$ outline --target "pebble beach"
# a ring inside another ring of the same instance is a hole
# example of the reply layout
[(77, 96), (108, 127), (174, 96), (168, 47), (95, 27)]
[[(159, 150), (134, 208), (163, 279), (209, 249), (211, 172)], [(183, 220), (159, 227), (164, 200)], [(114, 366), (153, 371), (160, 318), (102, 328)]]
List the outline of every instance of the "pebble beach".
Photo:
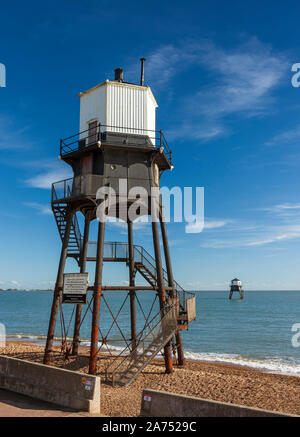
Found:
[[(164, 372), (164, 363), (162, 359), (156, 359), (152, 361), (129, 387), (112, 387), (110, 383), (105, 383), (105, 370), (111, 359), (108, 354), (99, 354), (97, 373), (101, 378), (101, 414), (112, 417), (120, 416), (127, 417), (139, 416), (143, 388), (163, 391), (247, 406), (297, 415), (300, 415), (300, 377), (269, 373), (260, 371), (245, 367), (219, 363), (211, 363), (187, 360), (186, 365), (182, 368), (174, 366), (175, 372), (166, 376)], [(23, 342), (8, 342), (5, 349), (0, 350), (0, 354), (30, 361), (41, 363), (43, 358), (44, 346)], [(66, 361), (60, 352), (60, 347), (54, 347), (51, 365), (88, 374), (88, 349), (84, 347), (80, 348), (78, 357), (69, 357)]]

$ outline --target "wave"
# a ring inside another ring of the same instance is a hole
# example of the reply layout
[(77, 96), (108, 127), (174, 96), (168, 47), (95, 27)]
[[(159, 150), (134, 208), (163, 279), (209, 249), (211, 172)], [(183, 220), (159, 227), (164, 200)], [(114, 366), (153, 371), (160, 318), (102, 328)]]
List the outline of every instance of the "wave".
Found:
[(240, 366), (253, 368), (259, 370), (266, 371), (272, 373), (276, 373), (296, 376), (300, 376), (300, 365), (295, 360), (291, 359), (285, 359), (281, 357), (267, 357), (264, 359), (257, 359), (254, 357), (247, 357), (240, 355), (236, 354), (214, 353), (199, 353), (195, 352), (185, 351), (185, 357), (190, 360), (217, 363), (232, 364)]
[[(185, 351), (185, 357), (189, 360), (206, 362), (217, 363), (231, 364), (255, 369), (272, 373), (276, 373), (295, 376), (300, 376), (300, 365), (295, 361), (290, 359), (289, 362), (280, 357), (267, 357), (265, 360), (246, 357), (241, 355), (220, 353), (200, 353), (188, 351)], [(121, 353), (124, 349), (123, 347), (108, 344), (110, 351), (117, 353)], [(90, 347), (90, 341), (81, 341), (81, 345), (83, 346)], [(105, 353), (105, 347), (100, 351)], [(161, 351), (157, 356), (162, 357)]]
[[(255, 369), (271, 373), (282, 374), (296, 376), (300, 376), (300, 364), (295, 360), (291, 358), (275, 357), (267, 357), (264, 359), (258, 359), (254, 357), (250, 357), (236, 354), (216, 353), (208, 352), (196, 352), (185, 350), (185, 357), (189, 360), (216, 363), (221, 363), (241, 366)], [(10, 334), (6, 336), (8, 341), (25, 341), (43, 344), (45, 343), (47, 337), (42, 335), (14, 334)], [(108, 344), (109, 350), (114, 354), (119, 354), (124, 350), (124, 346)], [(84, 347), (90, 347), (90, 340), (82, 339), (79, 344)], [(105, 353), (109, 351), (106, 346), (103, 346), (100, 351)], [(62, 338), (56, 337), (55, 336), (54, 341), (57, 345)], [(156, 357), (162, 357), (161, 351)], [(67, 341), (72, 341), (72, 338), (67, 338)], [(100, 347), (100, 342), (97, 346)]]

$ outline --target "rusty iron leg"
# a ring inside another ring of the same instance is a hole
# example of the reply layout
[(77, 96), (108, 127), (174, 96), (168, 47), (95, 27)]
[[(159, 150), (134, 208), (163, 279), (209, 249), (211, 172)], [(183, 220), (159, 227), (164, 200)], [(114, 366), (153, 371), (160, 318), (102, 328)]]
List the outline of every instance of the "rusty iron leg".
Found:
[(93, 298), (93, 309), (92, 320), (91, 341), (90, 353), (89, 366), (89, 374), (96, 374), (98, 346), (99, 328), (100, 303), (101, 297), (102, 276), (103, 266), (104, 239), (105, 229), (105, 221), (100, 221), (98, 228), (97, 253), (96, 265), (95, 280)]
[[(166, 299), (162, 266), (159, 239), (158, 225), (157, 222), (152, 220), (152, 224), (153, 240), (155, 256), (157, 276), (158, 292), (161, 313), (163, 318), (164, 312), (165, 314)], [(171, 350), (169, 341), (164, 347), (164, 356), (166, 373), (173, 373), (173, 364)]]
[[(169, 287), (172, 287), (172, 297), (176, 297), (176, 293), (173, 274), (171, 261), (169, 248), (167, 235), (166, 226), (164, 219), (163, 210), (161, 205), (160, 212), (160, 221), (162, 237), (165, 257), (166, 266), (168, 278), (168, 283)], [(181, 332), (178, 330), (175, 336), (176, 340), (176, 344), (178, 363), (179, 366), (183, 366), (185, 363), (184, 353), (182, 341)]]
[(184, 366), (185, 364), (184, 350), (183, 348), (182, 339), (180, 331), (179, 330), (176, 334), (175, 339), (176, 337), (176, 347), (177, 351), (178, 365), (180, 366)]
[[(78, 355), (78, 352), (80, 333), (81, 316), (82, 310), (82, 305), (77, 303), (76, 308), (73, 339), (72, 355)], [(88, 215), (85, 218), (84, 234), (80, 262), (80, 273), (85, 273), (86, 269), (86, 261), (88, 245), (89, 230), (90, 224), (90, 219)]]
[(47, 365), (50, 363), (50, 357), (52, 350), (54, 335), (59, 302), (61, 294), (63, 283), (63, 277), (67, 256), (67, 254), (70, 232), (72, 222), (73, 214), (72, 210), (67, 210), (66, 215), (67, 213), (65, 232), (63, 240), (59, 264), (52, 305), (49, 323), (47, 338), (44, 355), (43, 363)]
[[(133, 234), (133, 225), (132, 221), (128, 220), (128, 242), (129, 254), (128, 252), (129, 260), (129, 285), (133, 287), (135, 286), (135, 281), (134, 258)], [(136, 293), (134, 289), (129, 292), (130, 302), (130, 306), (131, 328), (131, 334), (132, 350), (135, 350), (137, 343), (136, 319), (136, 301), (135, 297)]]

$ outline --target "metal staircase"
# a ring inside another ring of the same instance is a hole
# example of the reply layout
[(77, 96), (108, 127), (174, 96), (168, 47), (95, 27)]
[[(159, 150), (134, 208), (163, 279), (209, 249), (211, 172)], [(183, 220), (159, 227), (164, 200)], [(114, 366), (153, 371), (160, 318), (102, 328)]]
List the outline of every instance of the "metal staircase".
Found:
[[(167, 302), (165, 308), (158, 313), (150, 322), (148, 321), (137, 337), (136, 347), (131, 343), (115, 358), (106, 370), (106, 376), (113, 384), (128, 385), (133, 382), (142, 371), (179, 330), (187, 329), (191, 321), (195, 319), (195, 295), (184, 290), (175, 280), (172, 292), (167, 292)], [(134, 264), (135, 268), (153, 288), (157, 286), (157, 275), (155, 259), (141, 246), (134, 245)], [(65, 200), (68, 196), (70, 191), (69, 185), (62, 181), (62, 194), (59, 194), (58, 188), (52, 186), (52, 208), (61, 240), (64, 239), (66, 227), (67, 204)], [(118, 261), (129, 262), (129, 249), (127, 243), (113, 242), (105, 242), (104, 247), (104, 261)], [(76, 259), (79, 264), (82, 245), (82, 238), (76, 214), (73, 215), (68, 246), (68, 256)], [(95, 252), (96, 242), (89, 242), (87, 260), (96, 261)], [(164, 285), (168, 285), (168, 273), (163, 268)]]
[[(155, 260), (143, 247), (139, 246), (134, 246), (134, 254), (135, 266), (137, 270), (148, 282), (152, 286), (157, 286), (157, 274), (155, 264)], [(182, 326), (187, 324), (187, 306), (186, 308), (187, 295), (195, 296), (191, 293), (186, 292), (175, 280), (174, 283), (174, 287), (175, 297), (179, 299), (179, 310), (178, 323)], [(163, 274), (165, 283), (168, 284), (168, 276), (167, 271), (163, 268)]]
[(139, 262), (135, 262), (134, 264), (137, 270), (146, 280), (152, 287), (156, 286), (157, 280), (156, 282), (156, 278), (152, 273), (143, 263)]
[[(82, 239), (76, 215), (74, 215), (72, 221), (68, 246), (68, 256), (74, 256), (78, 261), (80, 256), (81, 244)], [(52, 203), (52, 208), (59, 233), (61, 240), (63, 240), (65, 234), (66, 224), (66, 217), (67, 205), (64, 203)]]
[[(60, 181), (52, 185), (51, 201), (52, 209), (59, 233), (61, 240), (63, 241), (65, 233), (66, 227), (66, 219), (68, 203), (64, 200), (71, 196), (72, 186), (68, 181)], [(79, 262), (80, 257), (80, 253), (82, 245), (82, 238), (76, 214), (74, 214), (72, 220), (70, 231), (70, 235), (68, 245), (68, 256), (72, 256)]]
[(133, 382), (142, 371), (168, 342), (175, 334), (177, 330), (177, 323), (178, 305), (174, 304), (167, 308), (164, 315), (158, 313), (145, 327), (138, 336), (138, 346), (132, 350), (132, 344), (129, 344), (114, 360), (106, 370), (106, 379), (111, 381), (113, 385), (119, 384), (117, 385), (127, 386)]

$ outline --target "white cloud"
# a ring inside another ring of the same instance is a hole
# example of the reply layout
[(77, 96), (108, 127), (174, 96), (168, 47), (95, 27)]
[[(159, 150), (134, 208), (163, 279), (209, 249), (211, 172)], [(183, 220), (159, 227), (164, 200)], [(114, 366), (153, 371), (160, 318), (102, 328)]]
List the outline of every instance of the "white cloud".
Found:
[(300, 209), (300, 203), (295, 204), (291, 204), (290, 203), (286, 204), (280, 204), (275, 206), (275, 209), (279, 210), (294, 209)]
[[(26, 185), (36, 188), (47, 189), (51, 188), (52, 183), (64, 180), (73, 177), (73, 173), (71, 168), (66, 164), (59, 161), (55, 163), (50, 161), (46, 163), (43, 162), (38, 165), (43, 170), (40, 173), (30, 178), (25, 181)], [(36, 167), (36, 163), (32, 163), (32, 167)], [(28, 165), (30, 166), (30, 162)]]
[(215, 116), (219, 116), (231, 113), (247, 111), (247, 116), (259, 113), (265, 111), (270, 102), (270, 93), (278, 84), (287, 68), (287, 64), (281, 54), (275, 54), (269, 46), (262, 43), (254, 38), (247, 43), (240, 46), (235, 50), (227, 51), (212, 46), (208, 52), (204, 54), (203, 61), (210, 70), (218, 74), (218, 79), (213, 89), (208, 90), (200, 90), (197, 96), (200, 102), (200, 108), (202, 112)]
[[(271, 93), (279, 84), (285, 72), (290, 70), (284, 54), (275, 51), (269, 46), (253, 38), (231, 50), (221, 48), (209, 41), (185, 41), (178, 44), (162, 46), (147, 57), (146, 71), (147, 83), (166, 90), (170, 91), (169, 83), (174, 76), (181, 73), (185, 70), (189, 70), (189, 90), (194, 83), (194, 92), (186, 98), (184, 102), (178, 100), (175, 105), (181, 108), (180, 121), (176, 121), (176, 128), (172, 129), (168, 133), (172, 139), (180, 137), (190, 137), (204, 142), (228, 134), (228, 128), (225, 128), (225, 117), (233, 114), (245, 117), (256, 116), (266, 113), (274, 101)], [(210, 82), (200, 87), (197, 78), (200, 69), (208, 71), (210, 75)]]
[(52, 211), (49, 205), (45, 205), (34, 202), (24, 202), (23, 204), (38, 211), (40, 214), (45, 215), (52, 215)]
[(288, 130), (277, 135), (276, 135), (264, 144), (268, 146), (293, 144), (298, 144), (300, 140), (300, 124), (289, 130)]
[(26, 140), (23, 134), (30, 128), (27, 126), (17, 127), (15, 122), (10, 118), (4, 115), (0, 114), (0, 150), (6, 150), (27, 149), (32, 147), (32, 143)]
[(204, 227), (204, 222), (202, 221), (194, 221), (196, 222), (189, 223), (186, 225), (185, 226), (185, 232), (189, 234), (192, 233), (199, 233), (203, 231)]
[(207, 221), (206, 219), (204, 226), (205, 229), (213, 229), (223, 227), (229, 222), (224, 220), (211, 221)]
[(191, 222), (193, 223), (188, 223), (185, 227), (185, 232), (188, 233), (199, 233), (207, 229), (212, 229), (221, 228), (225, 226), (229, 223), (229, 220), (215, 220), (205, 219), (204, 222), (199, 221)]
[(297, 217), (300, 213), (300, 203), (284, 203), (282, 204), (278, 204), (273, 206), (260, 208), (257, 208), (256, 211), (263, 211), (275, 214), (282, 217), (287, 216), (285, 217), (293, 216)]
[[(299, 218), (293, 219), (289, 217), (279, 215), (274, 217), (274, 221), (270, 225), (263, 218), (263, 222), (261, 225), (258, 218), (258, 224), (248, 226), (237, 222), (232, 226), (226, 227), (220, 238), (208, 238), (203, 242), (201, 243), (201, 247), (210, 248), (226, 248), (249, 247), (254, 247), (263, 246), (274, 243), (278, 243), (299, 238), (300, 238), (300, 223)], [(278, 224), (274, 224), (275, 220), (279, 220)]]
[(250, 241), (245, 244), (247, 246), (260, 246), (272, 243), (299, 238), (300, 236), (300, 225), (294, 226), (284, 225), (280, 227), (271, 228), (269, 232), (267, 230), (266, 235), (270, 236), (266, 238), (263, 236), (260, 238)]
[(196, 140), (199, 140), (204, 143), (212, 140), (222, 136), (222, 137), (226, 136), (229, 132), (229, 130), (223, 126), (212, 123), (199, 122), (193, 121), (184, 121), (180, 126), (179, 130), (178, 127), (167, 130), (167, 138), (172, 141), (179, 137), (184, 138), (192, 138)]
[[(193, 44), (186, 47), (182, 44), (177, 45), (170, 44), (159, 47), (155, 50), (149, 53), (146, 58), (145, 71), (145, 83), (150, 85), (154, 88), (161, 88), (169, 83), (172, 78), (180, 72), (190, 67), (193, 63), (197, 62), (197, 57), (199, 56), (193, 48)], [(131, 81), (136, 82), (139, 77), (139, 64), (134, 60), (132, 64), (126, 69), (125, 74)]]

